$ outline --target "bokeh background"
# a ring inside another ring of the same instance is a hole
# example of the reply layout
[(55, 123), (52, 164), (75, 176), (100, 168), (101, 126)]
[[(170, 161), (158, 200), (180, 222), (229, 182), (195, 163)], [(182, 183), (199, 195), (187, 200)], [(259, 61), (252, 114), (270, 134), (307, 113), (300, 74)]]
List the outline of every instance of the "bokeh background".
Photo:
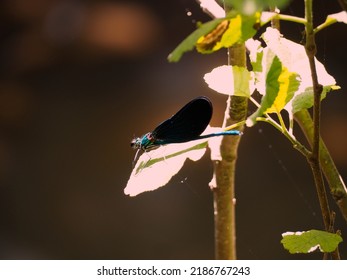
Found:
[[(227, 57), (224, 51), (206, 57), (189, 52), (178, 65), (168, 63), (166, 57), (182, 39), (193, 31), (197, 22), (209, 20), (193, 0), (168, 1), (156, 0), (129, 1), (79, 0), (1, 0), (0, 5), (0, 259), (214, 259), (213, 207), (212, 195), (208, 185), (212, 175), (212, 166), (208, 154), (198, 163), (188, 162), (166, 187), (131, 198), (124, 195), (123, 190), (130, 174), (134, 152), (129, 145), (131, 139), (152, 129), (194, 97), (201, 95), (209, 96), (215, 105), (212, 125), (220, 125), (223, 117), (226, 98), (211, 91), (203, 82), (203, 74), (226, 62)], [(280, 246), (281, 232), (322, 228), (322, 221), (310, 170), (303, 157), (291, 147), (288, 141), (269, 126), (260, 124), (244, 133), (240, 147), (237, 174), (237, 250), (239, 259), (290, 259), (321, 258), (320, 254), (291, 256)], [(343, 177), (347, 180), (347, 153), (346, 72), (347, 26), (336, 24), (317, 35), (318, 56), (343, 89), (333, 93), (323, 103), (322, 134)], [(341, 11), (337, 1), (315, 1), (315, 18), (317, 23), (323, 22), (327, 14)], [(302, 27), (295, 24), (282, 24), (282, 32), (299, 43), (302, 38)], [(303, 1), (294, 0), (285, 12), (290, 14), (303, 16)], [(342, 229), (345, 240), (347, 227), (337, 210), (336, 229)], [(347, 258), (347, 248), (344, 242), (340, 247), (342, 257)], [(338, 209), (332, 201), (331, 208)]]

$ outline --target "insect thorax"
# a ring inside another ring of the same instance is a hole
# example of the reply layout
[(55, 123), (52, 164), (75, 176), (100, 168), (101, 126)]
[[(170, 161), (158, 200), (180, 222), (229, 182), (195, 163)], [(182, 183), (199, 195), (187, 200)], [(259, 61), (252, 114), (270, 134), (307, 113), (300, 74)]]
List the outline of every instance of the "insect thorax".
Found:
[(157, 145), (154, 144), (155, 139), (152, 134), (153, 133), (149, 132), (147, 133), (141, 137), (134, 138), (131, 142), (131, 147), (134, 149), (140, 149), (144, 151), (148, 151), (152, 149), (156, 148)]

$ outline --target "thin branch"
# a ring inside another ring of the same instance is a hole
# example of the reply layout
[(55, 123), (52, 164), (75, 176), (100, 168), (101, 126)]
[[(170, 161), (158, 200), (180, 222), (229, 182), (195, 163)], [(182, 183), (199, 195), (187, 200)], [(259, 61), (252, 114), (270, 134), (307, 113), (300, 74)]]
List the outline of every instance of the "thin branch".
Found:
[(257, 121), (261, 121), (266, 122), (270, 124), (276, 128), (279, 131), (285, 135), (288, 140), (292, 143), (293, 147), (306, 157), (308, 157), (310, 153), (310, 151), (308, 150), (298, 141), (290, 134), (289, 134), (287, 130), (283, 130), (283, 128), (275, 121), (271, 118), (265, 117), (267, 118), (262, 117), (258, 117), (257, 120)]
[[(285, 136), (293, 145), (293, 147), (306, 157), (310, 156), (310, 151), (303, 145), (298, 141), (297, 140), (291, 132), (291, 130), (287, 130), (285, 126), (281, 115), (279, 113), (278, 115), (281, 122), (281, 124), (278, 124), (269, 114), (265, 114), (265, 117), (257, 117), (256, 121), (261, 121), (266, 122), (270, 124), (280, 132), (285, 135)], [(260, 105), (253, 97), (250, 97), (250, 101), (254, 104), (255, 104), (259, 109)]]
[(327, 231), (329, 230), (330, 220), (330, 211), (327, 198), (323, 179), (321, 170), (319, 157), (320, 135), (320, 114), (322, 86), (319, 84), (318, 79), (315, 62), (316, 47), (315, 40), (313, 24), (313, 20), (312, 5), (313, 0), (305, 0), (305, 16), (307, 23), (305, 28), (306, 34), (306, 41), (305, 48), (309, 61), (310, 68), (314, 94), (313, 119), (314, 126), (313, 130), (313, 134), (312, 153), (308, 160), (312, 170), (314, 177), (320, 204), (321, 209), (323, 217), (324, 226)]
[(288, 15), (282, 14), (278, 14), (273, 18), (281, 20), (288, 21), (301, 24), (305, 25), (306, 23), (306, 19), (300, 17)]
[(336, 21), (330, 20), (332, 21), (328, 21), (321, 24), (314, 29), (314, 34), (316, 34), (327, 27), (331, 25), (336, 23), (338, 21), (334, 20)]
[[(313, 0), (305, 0), (305, 16), (307, 23), (305, 27), (306, 39), (305, 49), (308, 57), (311, 73), (314, 95), (313, 118), (313, 132), (312, 153), (308, 160), (312, 170), (322, 213), (325, 230), (335, 232), (332, 228), (331, 214), (326, 193), (320, 162), (320, 123), (321, 101), (321, 95), (323, 87), (319, 84), (318, 79), (315, 62), (316, 47), (314, 30), (313, 25)], [(339, 259), (338, 247), (331, 255), (336, 259)]]

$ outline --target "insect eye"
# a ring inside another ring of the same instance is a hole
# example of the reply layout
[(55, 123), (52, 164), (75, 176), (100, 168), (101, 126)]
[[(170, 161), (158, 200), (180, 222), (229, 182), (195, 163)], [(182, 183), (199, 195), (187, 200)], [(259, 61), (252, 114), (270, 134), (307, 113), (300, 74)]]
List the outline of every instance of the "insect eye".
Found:
[(133, 139), (130, 144), (131, 148), (136, 148), (136, 139)]

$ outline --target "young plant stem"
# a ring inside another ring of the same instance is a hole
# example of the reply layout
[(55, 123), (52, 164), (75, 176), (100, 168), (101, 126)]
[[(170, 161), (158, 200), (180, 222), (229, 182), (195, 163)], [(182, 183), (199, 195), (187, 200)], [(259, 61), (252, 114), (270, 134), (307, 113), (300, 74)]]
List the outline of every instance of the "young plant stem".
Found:
[[(312, 152), (307, 159), (311, 167), (315, 183), (321, 209), (325, 230), (329, 232), (335, 232), (331, 225), (334, 223), (331, 220), (332, 215), (330, 211), (324, 183), (320, 161), (320, 123), (321, 101), (321, 94), (323, 89), (322, 85), (319, 84), (318, 79), (315, 62), (316, 47), (314, 30), (313, 25), (313, 0), (305, 0), (305, 17), (307, 22), (305, 26), (306, 39), (305, 48), (309, 62), (313, 87), (314, 98), (313, 115), (313, 133)], [(332, 254), (332, 258), (339, 258), (338, 247)]]
[[(214, 205), (215, 235), (215, 259), (236, 259), (236, 232), (235, 209), (235, 174), (237, 153), (240, 137), (224, 137), (222, 141), (220, 149), (222, 161), (214, 161), (214, 181), (216, 185), (213, 187)], [(246, 119), (248, 104), (247, 98), (235, 96), (229, 96), (223, 124), (223, 127), (229, 126), (236, 123), (242, 122)], [(246, 66), (246, 49), (244, 44), (239, 44), (228, 50), (229, 64), (241, 66)], [(243, 125), (237, 129), (243, 130)]]
[[(213, 192), (214, 206), (215, 242), (215, 258), (223, 260), (232, 260), (236, 259), (236, 231), (235, 208), (235, 174), (237, 153), (240, 137), (223, 137), (220, 148), (221, 160), (213, 160), (214, 169), (213, 178), (210, 185)], [(223, 124), (226, 130), (233, 129), (243, 130), (244, 125), (247, 114), (248, 103), (247, 98), (233, 96), (229, 96)], [(235, 65), (246, 67), (246, 49), (244, 44), (240, 44), (228, 49), (228, 64)], [(204, 11), (213, 17), (217, 17), (217, 15), (205, 7)], [(229, 13), (230, 9), (224, 5), (224, 11)]]
[[(320, 149), (319, 153), (321, 166), (322, 170), (330, 189), (330, 192), (339, 208), (341, 213), (347, 223), (347, 189), (345, 184), (322, 138), (320, 138)], [(312, 147), (313, 143), (313, 122), (308, 110), (301, 110), (294, 115), (295, 120), (299, 125), (311, 147)]]
[[(275, 17), (271, 19), (271, 26), (276, 29), (279, 30), (280, 30), (280, 19), (277, 17)], [(279, 14), (279, 10), (274, 6), (271, 6), (270, 8), (270, 12), (276, 13), (277, 15)]]
[(285, 21), (293, 22), (305, 25), (306, 24), (306, 20), (300, 17), (293, 16), (289, 15), (281, 14), (277, 14), (274, 18)]
[(305, 47), (306, 53), (308, 57), (311, 73), (313, 88), (314, 95), (313, 118), (314, 127), (313, 128), (313, 135), (312, 152), (308, 159), (310, 165), (312, 170), (316, 186), (323, 218), (325, 230), (329, 231), (330, 219), (330, 211), (327, 198), (322, 174), (321, 170), (319, 157), (320, 135), (320, 110), (321, 100), (322, 86), (319, 84), (317, 74), (315, 62), (316, 47), (315, 40), (313, 24), (313, 9), (312, 5), (313, 0), (305, 0), (305, 17), (307, 22), (305, 27), (306, 37), (306, 42)]

